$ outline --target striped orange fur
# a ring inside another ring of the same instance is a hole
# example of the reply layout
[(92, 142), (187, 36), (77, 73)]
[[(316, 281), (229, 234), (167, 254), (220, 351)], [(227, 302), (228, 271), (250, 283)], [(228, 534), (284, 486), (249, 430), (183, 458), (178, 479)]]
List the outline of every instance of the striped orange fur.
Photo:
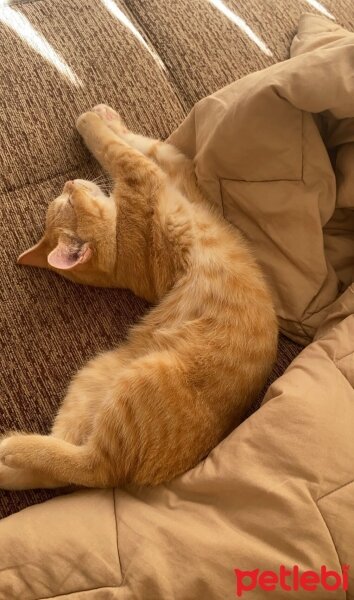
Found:
[(100, 105), (78, 118), (77, 127), (87, 146), (115, 182), (113, 193), (108, 197), (92, 182), (77, 180), (67, 182), (61, 195), (49, 205), (44, 238), (18, 258), (20, 263), (53, 269), (75, 282), (91, 285), (129, 288), (156, 305), (131, 332), (129, 338), (121, 347), (96, 357), (76, 375), (59, 410), (50, 435), (13, 434), (5, 436), (0, 443), (0, 487), (11, 489), (34, 487), (53, 487), (70, 484), (97, 487), (125, 484), (154, 485), (170, 479), (194, 466), (239, 423), (264, 384), (276, 355), (278, 328), (270, 294), (256, 261), (241, 234), (221, 219), (203, 197), (196, 183), (192, 162), (170, 145), (134, 134), (127, 130), (116, 113), (108, 107)]

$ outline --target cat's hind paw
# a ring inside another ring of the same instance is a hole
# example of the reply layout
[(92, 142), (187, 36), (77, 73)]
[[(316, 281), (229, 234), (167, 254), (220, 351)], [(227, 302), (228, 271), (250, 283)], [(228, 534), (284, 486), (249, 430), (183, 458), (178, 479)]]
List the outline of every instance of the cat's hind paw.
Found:
[(14, 468), (20, 468), (25, 466), (29, 463), (33, 462), (32, 458), (41, 450), (41, 442), (42, 438), (47, 436), (41, 436), (37, 434), (31, 434), (12, 432), (0, 438), (0, 464)]
[[(23, 436), (9, 433), (0, 438), (0, 464), (10, 467), (12, 466), (16, 467), (16, 464), (13, 464), (13, 457), (16, 463), (16, 455), (21, 447), (21, 439)], [(17, 442), (20, 441), (20, 444)]]
[(0, 489), (5, 490), (20, 490), (27, 489), (33, 486), (26, 484), (24, 476), (24, 471), (21, 469), (14, 469), (6, 466), (0, 463)]

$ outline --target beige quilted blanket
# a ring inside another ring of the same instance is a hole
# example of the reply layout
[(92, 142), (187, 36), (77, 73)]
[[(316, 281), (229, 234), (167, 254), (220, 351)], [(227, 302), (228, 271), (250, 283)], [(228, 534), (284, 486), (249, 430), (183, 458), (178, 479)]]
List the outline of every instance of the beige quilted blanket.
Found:
[(204, 191), (230, 221), (240, 228), (253, 243), (273, 289), (282, 331), (297, 341), (308, 343), (337, 298), (354, 279), (354, 35), (322, 17), (308, 14), (303, 16), (291, 48), (292, 60), (279, 63), (265, 70), (248, 75), (198, 103), (170, 140), (195, 160), (198, 179)]
[[(0, 598), (6, 600), (37, 600), (46, 598), (142, 600), (223, 600), (239, 597), (263, 600), (270, 590), (272, 599), (316, 600), (354, 598), (354, 289), (353, 284), (354, 238), (354, 36), (321, 17), (304, 16), (292, 46), (293, 59), (239, 81), (199, 103), (171, 139), (195, 158), (200, 184), (226, 215), (252, 239), (275, 293), (282, 328), (296, 339), (308, 342), (316, 333), (316, 338), (269, 389), (262, 407), (221, 443), (202, 464), (169, 484), (150, 490), (88, 490), (57, 498), (44, 504), (27, 509), (0, 522)], [(282, 582), (281, 568), (291, 572)], [(245, 578), (244, 571), (251, 571), (251, 578)]]

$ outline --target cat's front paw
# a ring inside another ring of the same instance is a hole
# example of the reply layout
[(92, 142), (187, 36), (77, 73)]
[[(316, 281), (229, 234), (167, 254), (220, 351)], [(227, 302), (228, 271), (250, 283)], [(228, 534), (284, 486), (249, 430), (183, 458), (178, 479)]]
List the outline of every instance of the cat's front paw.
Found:
[(96, 124), (100, 122), (100, 117), (96, 113), (88, 111), (84, 113), (79, 116), (76, 122), (76, 128), (79, 133), (83, 136), (88, 130), (93, 128)]
[(107, 105), (103, 104), (98, 104), (92, 108), (92, 112), (94, 112), (100, 116), (103, 120), (109, 121), (116, 120), (120, 120), (120, 117), (118, 113), (113, 109)]
[(92, 112), (96, 114), (110, 127), (117, 133), (124, 133), (128, 131), (122, 120), (121, 116), (112, 108), (104, 104), (98, 104), (92, 108)]

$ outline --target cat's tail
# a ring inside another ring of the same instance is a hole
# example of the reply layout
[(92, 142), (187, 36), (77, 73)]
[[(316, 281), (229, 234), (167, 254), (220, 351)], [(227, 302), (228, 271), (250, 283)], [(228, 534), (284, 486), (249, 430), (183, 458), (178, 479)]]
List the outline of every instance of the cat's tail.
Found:
[[(119, 482), (112, 481), (112, 475), (108, 466), (99, 454), (88, 445), (78, 446), (52, 436), (17, 434), (4, 438), (0, 443), (0, 462), (8, 468), (23, 470), (24, 474), (34, 472), (38, 481), (48, 482), (55, 482), (56, 485), (48, 486), (44, 483), (43, 487), (54, 487), (71, 484), (89, 487), (109, 487)], [(0, 488), (1, 486), (1, 467), (0, 469)]]

